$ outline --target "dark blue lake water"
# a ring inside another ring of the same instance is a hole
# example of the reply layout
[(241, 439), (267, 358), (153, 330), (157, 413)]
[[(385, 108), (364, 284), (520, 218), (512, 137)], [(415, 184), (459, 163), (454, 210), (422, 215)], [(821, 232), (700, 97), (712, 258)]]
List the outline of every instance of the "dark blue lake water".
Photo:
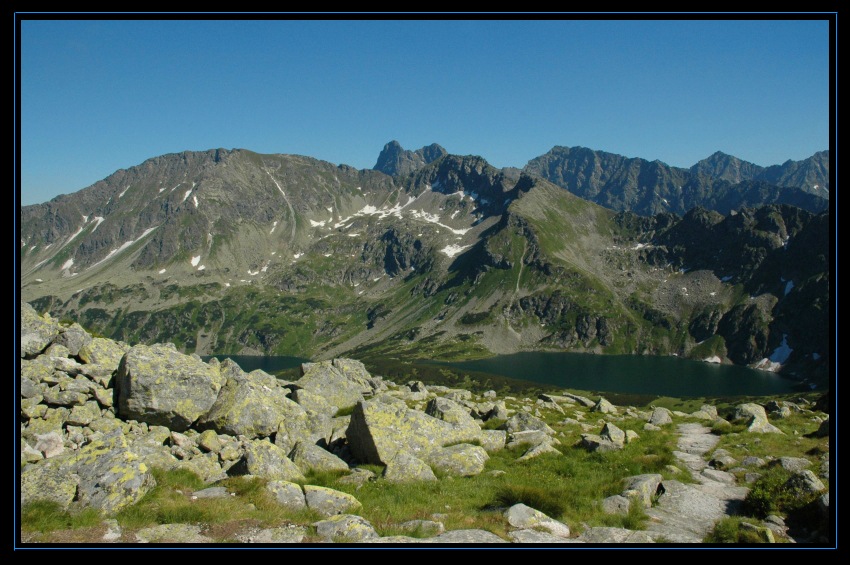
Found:
[[(447, 366), (460, 371), (467, 370), (487, 373), (559, 387), (593, 391), (659, 395), (679, 397), (696, 396), (766, 396), (807, 391), (808, 385), (769, 372), (754, 370), (738, 366), (712, 364), (673, 357), (620, 355), (616, 356), (557, 352), (526, 352), (473, 361), (455, 362), (422, 362)], [(218, 356), (219, 360), (230, 357), (247, 372), (258, 369), (274, 374), (279, 371), (296, 367), (309, 360), (295, 357)]]

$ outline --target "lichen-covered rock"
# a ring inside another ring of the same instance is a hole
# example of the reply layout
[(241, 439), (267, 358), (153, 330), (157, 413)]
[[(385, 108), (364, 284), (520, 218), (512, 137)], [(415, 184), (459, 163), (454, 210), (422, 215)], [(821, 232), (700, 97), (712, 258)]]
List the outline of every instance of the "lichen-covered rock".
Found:
[(491, 453), (502, 450), (505, 446), (506, 442), (507, 434), (504, 430), (481, 430), (479, 437), (479, 441), (482, 447), (489, 453)]
[(292, 524), (276, 528), (263, 529), (248, 535), (244, 534), (236, 535), (239, 542), (246, 543), (271, 544), (290, 544), (301, 543), (306, 536), (307, 530), (305, 527)]
[(69, 355), (73, 356), (77, 356), (82, 348), (84, 346), (91, 342), (92, 338), (88, 332), (77, 323), (74, 323), (70, 326), (61, 328), (59, 334), (54, 341), (54, 344), (62, 345), (68, 349)]
[(65, 420), (70, 412), (67, 408), (60, 407), (58, 408), (48, 408), (44, 413), (43, 417), (37, 418), (31, 418), (22, 434), (24, 438), (35, 440), (37, 435), (53, 432), (57, 432), (61, 434), (64, 426)]
[(21, 315), (19, 328), (20, 332), (20, 358), (29, 357), (36, 355), (44, 351), (59, 334), (61, 326), (47, 314), (39, 316), (32, 306), (25, 302), (21, 302)]
[(357, 499), (351, 495), (343, 492), (328, 488), (310, 485), (304, 485), (304, 491), (306, 503), (309, 508), (325, 516), (331, 516), (339, 514), (345, 514), (349, 512), (354, 511), (362, 507), (361, 503)]
[(20, 477), (21, 499), (22, 505), (41, 500), (45, 500), (57, 503), (62, 509), (67, 509), (75, 498), (79, 481), (79, 476), (73, 472), (73, 464), (66, 458), (56, 458), (25, 465)]
[(251, 440), (245, 447), (245, 452), (242, 464), (231, 468), (231, 474), (249, 474), (272, 480), (298, 481), (304, 479), (302, 472), (292, 461), (287, 458), (284, 451), (270, 442), (261, 440)]
[(362, 485), (377, 478), (377, 475), (373, 472), (364, 468), (355, 467), (351, 469), (349, 474), (338, 479), (337, 482), (344, 484)]
[(104, 338), (91, 338), (93, 339), (81, 347), (78, 354), (81, 360), (87, 364), (96, 364), (111, 371), (117, 370), (123, 357), (128, 351), (129, 347), (125, 344)]
[(301, 367), (302, 376), (295, 384), (299, 387), (310, 391), (325, 398), (327, 402), (341, 409), (348, 408), (363, 400), (364, 394), (372, 391), (369, 381), (371, 377), (361, 362), (349, 359), (336, 359), (315, 363), (304, 363)]
[(206, 452), (218, 453), (222, 448), (222, 443), (217, 433), (213, 430), (204, 430), (198, 437), (197, 444), (200, 449)]
[(162, 425), (176, 431), (186, 430), (212, 407), (225, 380), (218, 369), (190, 356), (182, 354), (171, 348), (163, 345), (146, 346), (138, 345), (131, 348), (124, 357), (119, 367), (116, 382), (119, 415), (125, 419), (132, 419), (151, 424)]
[(352, 452), (359, 461), (367, 463), (385, 464), (393, 458), (397, 452), (402, 451), (422, 459), (427, 459), (427, 455), (447, 444), (476, 441), (480, 435), (480, 428), (476, 431), (466, 427), (460, 427), (405, 407), (376, 401), (363, 401), (355, 406), (346, 435)]
[(198, 429), (212, 429), (219, 433), (234, 435), (243, 435), (249, 438), (267, 437), (275, 433), (286, 414), (292, 411), (293, 401), (286, 397), (286, 390), (279, 385), (276, 378), (261, 371), (255, 371), (247, 375), (231, 359), (226, 359), (219, 365), (219, 371), (226, 381), (208, 412), (199, 419), (197, 425)]
[(298, 442), (290, 454), (290, 458), (302, 472), (306, 473), (312, 471), (348, 472), (349, 468), (348, 464), (335, 455), (322, 448), (317, 445), (303, 442)]
[(370, 523), (362, 517), (354, 515), (343, 514), (331, 517), (313, 524), (316, 528), (316, 534), (328, 541), (341, 542), (359, 542), (370, 539), (377, 538), (378, 534)]
[(465, 425), (469, 424), (476, 425), (468, 410), (456, 402), (447, 398), (435, 397), (428, 402), (424, 412), (428, 415), (452, 424)]
[(201, 534), (201, 526), (196, 524), (190, 524), (176, 523), (174, 524), (164, 524), (152, 527), (140, 529), (135, 534), (138, 543), (211, 543), (215, 540)]
[(586, 530), (578, 539), (587, 543), (621, 543), (638, 544), (655, 543), (654, 539), (645, 532), (613, 527), (593, 527)]
[(486, 451), (482, 447), (468, 444), (457, 444), (431, 452), (427, 460), (431, 467), (447, 475), (454, 476), (472, 476), (480, 474), (484, 469), (486, 462), (489, 458)]
[(542, 420), (526, 412), (517, 412), (500, 427), (502, 429), (510, 433), (530, 431), (539, 431), (549, 435), (554, 435), (555, 431)]
[(800, 498), (824, 491), (826, 488), (822, 481), (810, 470), (805, 469), (797, 472), (789, 478), (785, 485), (787, 491)]
[(658, 474), (643, 474), (625, 478), (625, 486), (622, 495), (640, 504), (645, 508), (649, 508), (652, 506), (653, 498), (663, 493), (662, 480), (662, 475)]
[(745, 421), (748, 427), (746, 431), (757, 433), (783, 433), (780, 429), (769, 423), (764, 407), (754, 403), (746, 403), (737, 406), (733, 416), (733, 421)]
[(296, 403), (308, 411), (332, 417), (338, 412), (339, 408), (327, 401), (325, 397), (310, 390), (306, 389), (297, 389), (291, 393), (290, 398)]
[(218, 461), (218, 458), (213, 454), (208, 454), (204, 455), (198, 455), (178, 462), (173, 468), (184, 469), (190, 471), (198, 476), (207, 483), (211, 483), (226, 478), (226, 474)]
[(522, 456), (517, 459), (517, 461), (524, 461), (549, 453), (561, 455), (560, 451), (553, 447), (551, 443), (540, 443), (542, 444), (535, 445), (529, 448)]
[(420, 537), (425, 537), (438, 535), (443, 533), (445, 529), (443, 522), (428, 520), (411, 520), (402, 523), (397, 526), (401, 531), (417, 535)]
[(66, 390), (62, 390), (59, 385), (48, 388), (43, 394), (44, 402), (51, 406), (80, 406), (86, 403), (89, 398), (87, 394), (80, 392)]
[(101, 416), (100, 408), (98, 402), (94, 401), (88, 401), (82, 405), (73, 406), (66, 420), (66, 424), (76, 426), (87, 426), (93, 421)]
[(503, 544), (507, 542), (494, 533), (480, 529), (465, 529), (463, 530), (451, 530), (434, 537), (419, 540), (420, 543), (457, 544), (461, 543), (466, 544), (496, 543)]
[(309, 418), (307, 412), (299, 405), (289, 400), (289, 404), (280, 404), (284, 411), (284, 413), (275, 435), (274, 443), (288, 454), (292, 450), (299, 441), (311, 442), (315, 443), (314, 434), (311, 430)]
[(519, 503), (512, 506), (505, 511), (504, 515), (510, 525), (516, 528), (525, 529), (537, 528), (545, 530), (551, 534), (563, 538), (568, 538), (570, 535), (569, 527), (539, 511), (524, 504)]
[(306, 508), (306, 503), (305, 496), (300, 486), (294, 483), (287, 481), (276, 480), (269, 482), (266, 486), (266, 490), (270, 492), (274, 497), (278, 504), (291, 510), (298, 510)]

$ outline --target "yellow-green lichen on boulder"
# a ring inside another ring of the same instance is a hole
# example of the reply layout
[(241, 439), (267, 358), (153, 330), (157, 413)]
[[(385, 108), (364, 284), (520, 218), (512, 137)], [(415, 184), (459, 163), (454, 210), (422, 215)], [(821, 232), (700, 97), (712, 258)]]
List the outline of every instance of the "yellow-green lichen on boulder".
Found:
[(362, 462), (377, 464), (387, 464), (400, 450), (426, 461), (429, 454), (449, 444), (477, 441), (480, 436), (480, 428), (472, 429), (465, 426), (458, 426), (427, 415), (422, 412), (409, 409), (405, 406), (376, 401), (362, 401), (355, 406), (346, 435), (350, 447), (356, 458)]
[(488, 454), (482, 447), (468, 444), (457, 444), (434, 451), (429, 455), (428, 462), (432, 468), (447, 475), (454, 476), (472, 476), (480, 474), (484, 469), (486, 462), (489, 458)]
[(25, 505), (32, 502), (43, 500), (55, 502), (63, 509), (67, 509), (73, 501), (76, 495), (79, 482), (79, 476), (73, 472), (72, 466), (67, 457), (60, 457), (27, 464), (22, 471), (20, 480), (21, 496), (21, 504)]
[(366, 520), (359, 516), (346, 514), (342, 514), (314, 523), (317, 535), (327, 541), (342, 542), (361, 542), (366, 540), (375, 539), (379, 537), (373, 526)]
[(325, 516), (331, 516), (340, 514), (344, 514), (358, 510), (362, 507), (361, 503), (353, 496), (347, 493), (324, 487), (309, 485), (304, 485), (304, 491), (306, 503), (309, 508)]
[(244, 456), (242, 460), (231, 468), (229, 472), (234, 475), (241, 474), (248, 474), (271, 480), (297, 481), (304, 480), (303, 474), (293, 462), (287, 458), (286, 453), (280, 448), (266, 440), (254, 440), (247, 442), (244, 451)]
[(314, 363), (304, 363), (301, 367), (302, 377), (294, 383), (299, 387), (323, 397), (330, 404), (336, 406), (340, 409), (349, 408), (364, 399), (363, 395), (372, 391), (369, 380), (371, 377), (361, 362), (349, 359), (335, 359), (331, 361), (325, 361)]
[(244, 373), (238, 365), (228, 358), (219, 365), (219, 371), (226, 381), (213, 405), (205, 415), (199, 419), (197, 427), (201, 429), (210, 429), (220, 433), (235, 435), (243, 435), (249, 438), (267, 437), (275, 433), (286, 414), (293, 411), (295, 403), (286, 396), (287, 390), (281, 387), (276, 378), (261, 371), (255, 371), (249, 374)]
[(137, 345), (130, 349), (121, 362), (116, 379), (116, 387), (118, 403), (118, 415), (125, 420), (133, 419), (150, 424), (165, 426), (174, 431), (185, 431), (200, 417), (208, 412), (215, 402), (225, 380), (217, 366), (211, 366), (198, 359), (178, 352), (171, 347), (163, 345)]
[(44, 351), (59, 334), (61, 326), (47, 314), (40, 316), (29, 303), (21, 301), (20, 334), (20, 357), (22, 358), (36, 355)]
[(140, 500), (147, 491), (155, 486), (156, 482), (148, 467), (137, 454), (129, 450), (126, 438), (119, 429), (89, 443), (73, 456), (73, 468), (80, 479), (76, 497), (82, 505), (96, 508), (106, 513), (113, 513)]
[(124, 355), (130, 348), (126, 344), (103, 338), (94, 338), (79, 349), (79, 356), (82, 361), (87, 364), (96, 364), (109, 370), (113, 371), (117, 369)]

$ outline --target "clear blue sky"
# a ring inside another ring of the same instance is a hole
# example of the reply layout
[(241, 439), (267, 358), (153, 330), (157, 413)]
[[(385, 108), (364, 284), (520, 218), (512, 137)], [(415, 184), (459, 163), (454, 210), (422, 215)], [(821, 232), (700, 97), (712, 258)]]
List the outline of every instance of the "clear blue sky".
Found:
[(215, 148), (245, 148), (264, 153), (294, 153), (371, 169), (383, 144), (394, 138), (411, 150), (436, 141), (452, 153), (481, 155), (497, 167), (522, 165), (556, 145), (581, 146), (688, 167), (718, 149), (763, 166), (804, 158), (829, 146), (829, 27), (827, 21), (26, 21), (21, 25), (21, 203), (32, 204), (83, 188), (117, 171), (164, 153)]

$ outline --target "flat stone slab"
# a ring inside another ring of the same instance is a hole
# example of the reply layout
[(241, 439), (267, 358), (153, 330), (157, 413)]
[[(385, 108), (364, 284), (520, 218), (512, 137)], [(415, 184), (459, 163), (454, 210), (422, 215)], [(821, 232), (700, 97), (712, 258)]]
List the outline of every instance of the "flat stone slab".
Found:
[(711, 429), (698, 423), (688, 423), (678, 425), (678, 430), (680, 435), (677, 444), (678, 450), (687, 453), (701, 455), (713, 449), (719, 441), (719, 436), (711, 435)]
[[(719, 498), (718, 494), (728, 491), (736, 491), (742, 487), (733, 487), (720, 483), (715, 483), (717, 490), (704, 489), (702, 485), (689, 485), (673, 480), (664, 481), (665, 492), (658, 499), (657, 505), (645, 511), (651, 520), (647, 530), (650, 534), (663, 537), (673, 543), (701, 543), (705, 537), (713, 528), (715, 523), (731, 513), (735, 505), (732, 500)], [(729, 492), (729, 494), (740, 494), (737, 492)]]
[(645, 532), (612, 527), (594, 527), (585, 531), (578, 539), (587, 543), (617, 543), (642, 544), (655, 543), (653, 538)]
[(452, 530), (431, 538), (427, 538), (419, 540), (420, 543), (469, 543), (473, 544), (486, 543), (507, 543), (507, 541), (488, 531), (479, 529), (466, 529), (464, 530)]
[(531, 529), (522, 529), (509, 532), (508, 536), (514, 543), (547, 544), (578, 543), (584, 543), (577, 540), (569, 539), (543, 532)]

